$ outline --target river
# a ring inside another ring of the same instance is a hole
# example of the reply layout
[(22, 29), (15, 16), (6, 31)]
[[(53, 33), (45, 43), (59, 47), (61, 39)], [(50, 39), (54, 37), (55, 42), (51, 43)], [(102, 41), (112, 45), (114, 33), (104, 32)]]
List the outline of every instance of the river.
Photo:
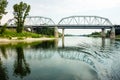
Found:
[(57, 40), (49, 41), (35, 42), (30, 44), (24, 43), (18, 43), (0, 44), (0, 80), (120, 80), (120, 41), (118, 40), (105, 39), (101, 38), (83, 37), (75, 36), (77, 37), (69, 37), (61, 38)]

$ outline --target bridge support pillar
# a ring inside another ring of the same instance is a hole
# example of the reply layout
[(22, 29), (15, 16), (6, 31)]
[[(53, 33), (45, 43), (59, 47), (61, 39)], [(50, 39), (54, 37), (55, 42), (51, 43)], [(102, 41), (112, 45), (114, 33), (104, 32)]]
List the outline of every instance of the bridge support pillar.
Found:
[(64, 37), (64, 27), (62, 30), (62, 37)]
[(115, 39), (115, 29), (116, 28), (112, 27), (110, 33), (110, 37), (111, 39)]
[(55, 38), (58, 38), (59, 36), (58, 31), (58, 27), (55, 27), (54, 30), (54, 34)]
[(102, 38), (105, 38), (106, 37), (105, 30), (103, 27), (102, 30), (101, 34)]

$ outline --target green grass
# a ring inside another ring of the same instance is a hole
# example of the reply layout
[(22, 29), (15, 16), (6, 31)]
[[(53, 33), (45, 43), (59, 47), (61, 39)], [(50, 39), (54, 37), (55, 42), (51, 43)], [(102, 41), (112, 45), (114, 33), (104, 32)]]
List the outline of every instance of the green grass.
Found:
[(116, 35), (116, 38), (120, 39), (120, 35)]
[(20, 39), (24, 37), (25, 38), (29, 37), (32, 38), (38, 38), (42, 37), (42, 35), (30, 32), (23, 31), (22, 33), (18, 33), (14, 30), (8, 30), (8, 29), (2, 34), (0, 34), (0, 37), (4, 38), (8, 38), (11, 39), (13, 37), (18, 37)]

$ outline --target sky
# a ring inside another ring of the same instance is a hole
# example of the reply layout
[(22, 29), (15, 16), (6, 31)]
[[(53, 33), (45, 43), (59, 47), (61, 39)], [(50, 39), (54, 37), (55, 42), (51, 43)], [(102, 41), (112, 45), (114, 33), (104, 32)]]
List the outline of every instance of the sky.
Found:
[[(114, 24), (116, 24), (120, 25), (120, 0), (8, 0), (8, 3), (9, 1), (6, 11), (7, 9), (8, 14), (3, 17), (2, 22), (3, 23), (7, 22), (9, 19), (13, 18), (13, 5), (22, 1), (31, 5), (31, 10), (29, 14), (31, 16), (42, 16), (51, 18), (56, 24), (62, 19), (62, 18), (70, 16), (77, 16), (75, 15), (79, 16), (84, 15), (95, 16), (99, 16), (107, 18)], [(84, 30), (80, 29), (82, 30), (65, 30), (65, 34), (88, 34), (92, 32), (99, 31), (101, 30)], [(60, 32), (62, 31), (60, 30), (59, 30)]]

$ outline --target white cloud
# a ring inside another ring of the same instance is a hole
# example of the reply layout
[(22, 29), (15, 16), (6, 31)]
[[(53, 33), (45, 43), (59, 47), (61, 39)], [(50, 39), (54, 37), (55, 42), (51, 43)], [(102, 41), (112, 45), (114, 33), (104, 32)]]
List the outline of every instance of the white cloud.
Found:
[(99, 10), (108, 9), (116, 7), (120, 7), (120, 0), (113, 0), (115, 1), (109, 0), (40, 0), (42, 1), (37, 1), (37, 4), (34, 0), (35, 3), (31, 4), (33, 12), (32, 10), (31, 13), (33, 13), (38, 14), (36, 13), (47, 15), (52, 15), (50, 14), (57, 15), (63, 15), (61, 16), (65, 15), (69, 15), (82, 12), (84, 11), (84, 12), (92, 10)]
[(111, 8), (119, 6), (120, 2), (120, 0), (113, 0), (115, 1), (111, 0), (64, 0), (64, 2), (62, 2), (58, 5), (60, 9), (61, 7), (63, 10), (64, 11), (70, 10), (73, 11), (81, 11), (94, 10), (99, 10), (104, 9)]

